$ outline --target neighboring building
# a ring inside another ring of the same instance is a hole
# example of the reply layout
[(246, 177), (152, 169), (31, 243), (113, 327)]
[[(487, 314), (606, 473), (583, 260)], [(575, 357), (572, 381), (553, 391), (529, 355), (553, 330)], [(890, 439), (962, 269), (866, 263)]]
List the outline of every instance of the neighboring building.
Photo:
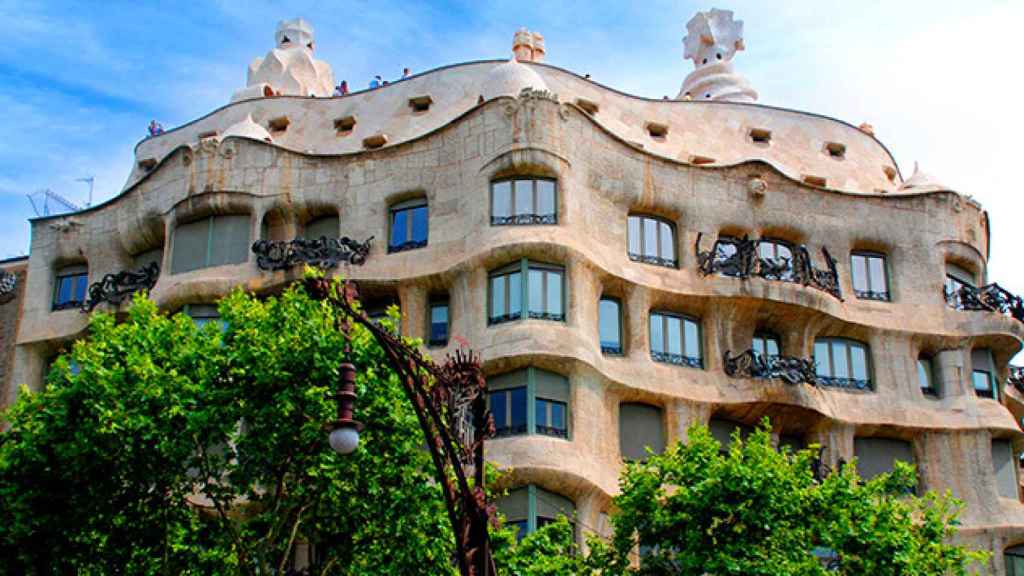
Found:
[[(921, 490), (951, 491), (966, 502), (960, 539), (995, 552), (991, 570), (1004, 574), (1002, 552), (1024, 543), (1024, 513), (1017, 482), (1024, 400), (1007, 365), (1024, 338), (1020, 301), (987, 284), (988, 216), (977, 203), (919, 172), (906, 180), (869, 126), (753, 103), (758, 94), (732, 70), (732, 56), (743, 47), (741, 24), (725, 11), (699, 13), (689, 25), (685, 54), (698, 65), (674, 101), (629, 96), (546, 63), (543, 37), (523, 30), (514, 36), (517, 59), (452, 65), (344, 97), (325, 97), (332, 83), (331, 67), (313, 58), (312, 28), (302, 21), (281, 23), (274, 51), (250, 67), (250, 82), (226, 107), (138, 144), (135, 165), (121, 195), (87, 211), (33, 220), (31, 256), (0, 265), (16, 274), (16, 297), (1, 306), (3, 399), (10, 403), (19, 384), (39, 388), (49, 359), (86, 330), (88, 315), (79, 311), (122, 289), (152, 285), (151, 297), (167, 311), (184, 310), (203, 322), (217, 320), (212, 304), (234, 287), (270, 292), (301, 276), (301, 266), (281, 259), (281, 241), (327, 237), (320, 254), (342, 260), (373, 236), (367, 255), (336, 270), (359, 281), (371, 312), (397, 301), (403, 311), (403, 332), (428, 341), (435, 357), (464, 339), (483, 355), (499, 437), (489, 443), (489, 459), (512, 468), (513, 493), (500, 505), (527, 531), (568, 510), (581, 530), (608, 530), (607, 512), (623, 461), (681, 439), (692, 422), (708, 423), (719, 438), (771, 416), (781, 445), (822, 444), (827, 465), (858, 457), (865, 475), (886, 471), (897, 458), (917, 463)], [(141, 273), (99, 284), (108, 275), (128, 270)]]

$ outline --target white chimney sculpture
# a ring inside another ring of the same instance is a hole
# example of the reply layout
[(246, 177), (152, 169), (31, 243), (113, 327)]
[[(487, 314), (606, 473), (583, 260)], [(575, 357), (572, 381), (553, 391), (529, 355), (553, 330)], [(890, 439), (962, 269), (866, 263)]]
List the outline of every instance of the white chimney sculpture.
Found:
[(328, 97), (333, 94), (334, 86), (333, 72), (329, 64), (313, 57), (314, 45), (314, 35), (312, 25), (300, 18), (279, 22), (275, 35), (276, 47), (268, 52), (264, 58), (255, 58), (248, 68), (247, 86), (233, 95), (232, 102), (249, 99), (279, 95), (287, 95), (317, 97)]
[(745, 78), (735, 72), (731, 62), (737, 51), (744, 50), (743, 35), (743, 21), (733, 20), (733, 11), (712, 9), (706, 12), (698, 12), (687, 24), (687, 35), (683, 38), (685, 59), (692, 59), (696, 68), (685, 79), (676, 100), (689, 100), (745, 102), (757, 101), (757, 93)]

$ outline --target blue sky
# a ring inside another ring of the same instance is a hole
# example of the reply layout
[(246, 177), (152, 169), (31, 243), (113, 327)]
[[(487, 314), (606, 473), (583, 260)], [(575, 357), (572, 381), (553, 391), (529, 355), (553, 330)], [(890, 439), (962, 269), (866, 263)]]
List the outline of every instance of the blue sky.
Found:
[(97, 203), (120, 191), (133, 160), (132, 151), (152, 117), (171, 127), (203, 115), (228, 101), (232, 91), (244, 85), (247, 62), (270, 49), (277, 20), (302, 16), (315, 27), (318, 57), (330, 62), (337, 78), (362, 88), (374, 74), (395, 78), (406, 65), (416, 72), (461, 61), (508, 56), (513, 32), (522, 25), (545, 34), (549, 63), (593, 76), (596, 81), (627, 92), (650, 97), (674, 96), (692, 65), (681, 58), (685, 22), (697, 9), (728, 8), (745, 22), (746, 51), (736, 56), (736, 66), (760, 92), (762, 103), (822, 113), (854, 123), (872, 122), (880, 139), (893, 151), (906, 178), (912, 173), (914, 161), (956, 189), (977, 198), (990, 213), (994, 234), (990, 278), (1024, 293), (1024, 268), (1016, 267), (1015, 244), (1023, 241), (1021, 186), (1015, 172), (1024, 124), (1018, 103), (1021, 87), (1019, 34), (1024, 18), (1024, 1), (923, 2), (817, 1), (796, 2), (588, 1), (413, 2), (349, 0), (290, 2), (37, 2), (0, 0), (0, 19), (6, 26), (0, 49), (0, 229), (0, 259), (28, 251), (30, 206), (25, 194), (47, 187), (83, 203), (88, 187), (74, 179), (95, 175)]

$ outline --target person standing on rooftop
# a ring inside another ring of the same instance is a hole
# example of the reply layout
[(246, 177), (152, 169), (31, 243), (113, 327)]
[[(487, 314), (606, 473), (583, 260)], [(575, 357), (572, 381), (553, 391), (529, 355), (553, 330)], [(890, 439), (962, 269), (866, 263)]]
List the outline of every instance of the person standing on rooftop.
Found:
[(372, 81), (370, 82), (369, 87), (370, 89), (374, 89), (379, 88), (382, 84), (382, 80), (380, 75), (376, 75)]
[(148, 127), (149, 135), (154, 136), (160, 135), (164, 133), (164, 130), (161, 124), (154, 119), (150, 123)]
[(334, 96), (341, 96), (348, 95), (349, 91), (347, 83), (347, 80), (342, 80), (341, 82), (335, 89)]
[(403, 69), (402, 80), (411, 76), (411, 72), (410, 68), (407, 67)]

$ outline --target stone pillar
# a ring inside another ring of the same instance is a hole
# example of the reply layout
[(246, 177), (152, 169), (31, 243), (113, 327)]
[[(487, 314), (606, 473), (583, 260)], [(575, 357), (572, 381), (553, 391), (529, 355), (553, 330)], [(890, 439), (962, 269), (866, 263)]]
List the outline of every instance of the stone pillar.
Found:
[(935, 375), (939, 389), (939, 393), (942, 398), (950, 398), (965, 395), (970, 388), (968, 387), (969, 375), (966, 368), (967, 364), (966, 357), (969, 353), (963, 349), (954, 349), (939, 351), (934, 357), (933, 364), (939, 374)]
[(696, 423), (708, 425), (713, 408), (713, 404), (691, 402), (683, 400), (675, 400), (665, 408), (668, 424), (668, 431), (667, 444), (671, 445), (678, 441), (688, 442), (687, 430), (691, 425)]
[(834, 469), (838, 467), (840, 460), (848, 463), (854, 459), (854, 442), (855, 428), (852, 424), (830, 421), (823, 421), (808, 433), (806, 437), (808, 444), (817, 444), (824, 448), (822, 458), (825, 464)]
[(427, 305), (428, 294), (423, 286), (413, 285), (401, 285), (398, 290), (399, 303), (402, 315), (402, 322), (401, 331), (403, 335), (411, 337), (427, 338)]

